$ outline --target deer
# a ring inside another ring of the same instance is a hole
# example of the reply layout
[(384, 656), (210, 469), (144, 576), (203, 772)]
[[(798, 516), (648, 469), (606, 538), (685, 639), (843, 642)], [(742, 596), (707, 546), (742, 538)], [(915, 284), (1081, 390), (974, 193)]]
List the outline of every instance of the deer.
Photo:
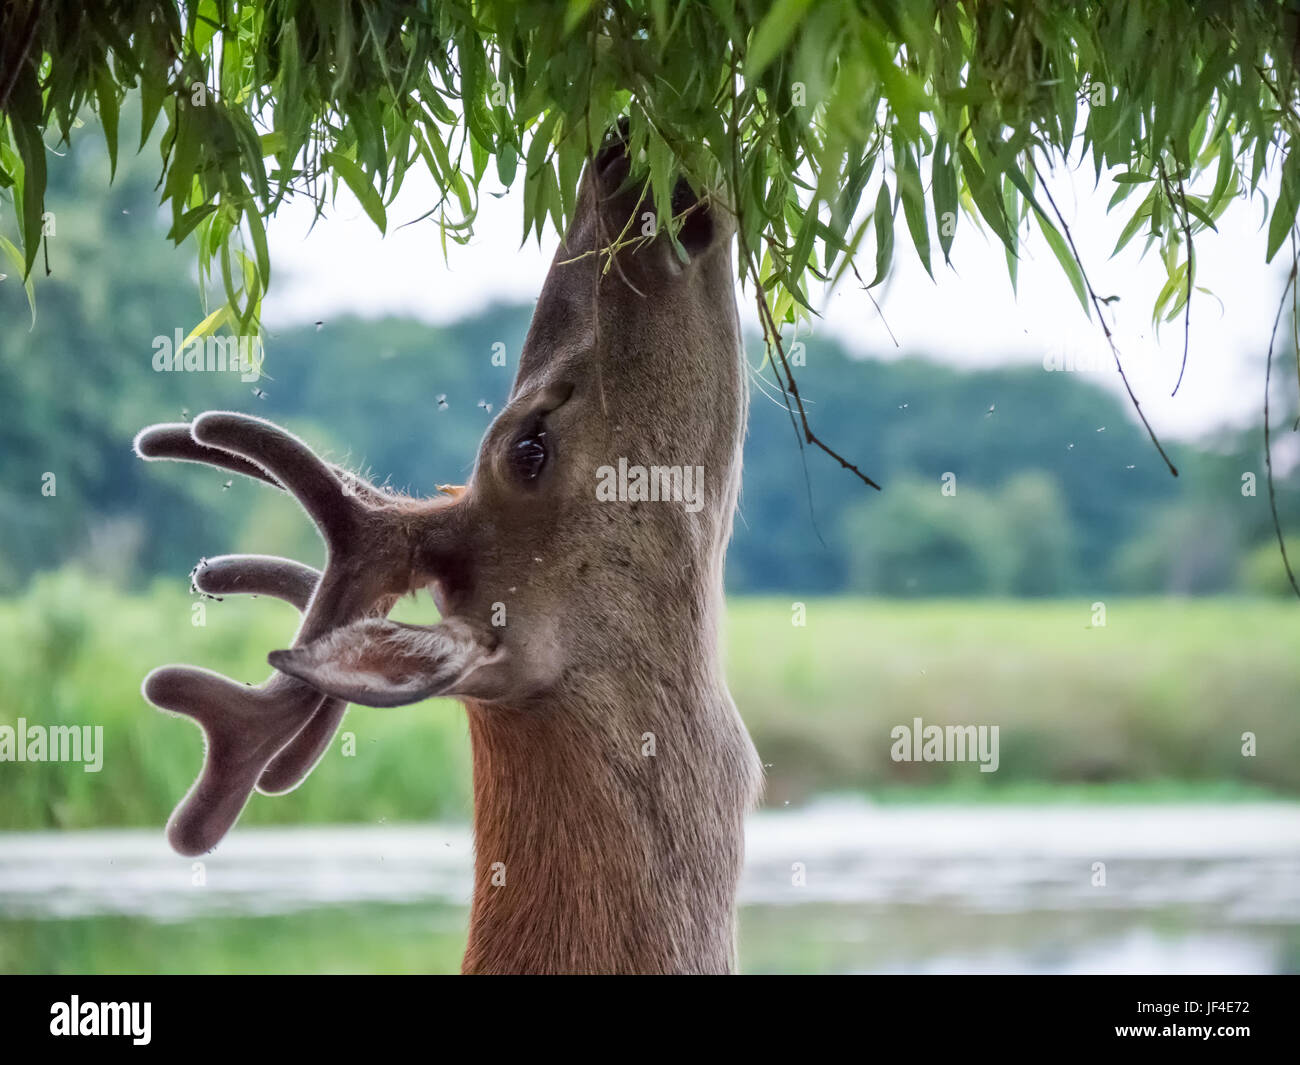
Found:
[[(203, 560), (191, 575), (194, 589), (207, 595), (252, 594), (282, 598), (303, 612), (292, 646), (267, 655), (274, 674), (254, 688), (199, 668), (166, 665), (145, 677), (142, 693), (153, 706), (197, 721), (207, 738), (203, 770), (168, 822), (167, 839), (182, 856), (206, 854), (230, 831), (254, 790), (270, 796), (296, 788), (328, 749), (348, 705), (398, 707), (441, 695), (464, 703), (472, 755), (475, 871), (463, 973), (729, 973), (736, 968), (736, 897), (744, 850), (744, 819), (761, 792), (762, 767), (725, 682), (719, 650), (725, 556), (738, 500), (748, 387), (733, 280), (734, 217), (718, 199), (678, 178), (670, 199), (681, 230), (618, 246), (610, 240), (651, 203), (649, 186), (633, 181), (625, 140), (604, 142), (582, 172), (572, 218), (543, 283), (507, 401), (486, 431), (468, 482), (422, 500), (377, 485), (322, 459), (288, 431), (258, 417), (219, 410), (144, 429), (134, 443), (141, 459), (197, 462), (246, 475), (291, 493), (315, 524), (327, 548), (323, 571), (271, 556), (229, 555)], [(642, 468), (661, 463), (703, 469), (701, 505), (692, 509), (670, 499), (597, 498), (598, 471), (622, 461)], [(429, 591), (441, 619), (432, 625), (399, 624), (387, 617), (400, 597)]]

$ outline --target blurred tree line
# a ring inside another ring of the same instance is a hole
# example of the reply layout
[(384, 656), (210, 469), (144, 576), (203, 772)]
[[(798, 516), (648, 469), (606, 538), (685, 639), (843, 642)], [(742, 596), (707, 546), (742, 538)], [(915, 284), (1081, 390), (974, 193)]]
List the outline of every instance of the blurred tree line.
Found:
[[(444, 328), (404, 319), (332, 320), (267, 335), (267, 379), (250, 384), (232, 373), (155, 373), (153, 339), (189, 329), (202, 315), (189, 252), (166, 243), (146, 155), (124, 159), (110, 187), (102, 149), (88, 138), (50, 168), (50, 277), (40, 286), (35, 327), (14, 270), (0, 286), (0, 592), (17, 590), (36, 572), (72, 563), (128, 581), (187, 572), (199, 555), (240, 549), (320, 555), (311, 531), (279, 494), (214, 471), (140, 463), (130, 444), (138, 428), (219, 406), (281, 420), (339, 460), (418, 494), (467, 476), (483, 430), (506, 396), (531, 314), (529, 307), (497, 307)], [(754, 384), (741, 505), (727, 579), (732, 592), (1030, 596), (1286, 589), (1267, 505), (1261, 432), (1172, 449), (1183, 477), (1171, 478), (1122, 403), (1085, 374), (1018, 368), (965, 372), (915, 358), (886, 362), (851, 359), (837, 344), (804, 336), (806, 360), (798, 376), (818, 433), (886, 487), (873, 493), (816, 452), (801, 456), (786, 410)], [(1300, 531), (1300, 497), (1293, 477), (1283, 476), (1277, 494), (1285, 528)], [(1275, 414), (1283, 461), (1294, 411)], [(41, 493), (45, 473), (56, 474), (54, 495)], [(505, 344), (506, 366), (492, 364), (497, 344)], [(1243, 494), (1243, 475), (1254, 473), (1255, 494)], [(750, 362), (759, 365), (762, 344), (753, 341)]]

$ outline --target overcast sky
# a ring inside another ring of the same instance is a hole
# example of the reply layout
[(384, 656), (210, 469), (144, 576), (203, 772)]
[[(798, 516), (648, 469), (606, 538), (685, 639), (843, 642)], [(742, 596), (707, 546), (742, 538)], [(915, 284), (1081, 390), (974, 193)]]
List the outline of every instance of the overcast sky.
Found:
[[(1192, 307), (1192, 338), (1185, 379), (1176, 397), (1170, 397), (1184, 350), (1181, 318), (1154, 334), (1150, 308), (1166, 277), (1155, 250), (1143, 261), (1139, 236), (1114, 260), (1109, 255), (1141, 192), (1108, 216), (1105, 207), (1115, 186), (1106, 181), (1094, 192), (1090, 165), (1074, 172), (1058, 169), (1050, 183), (1099, 296), (1120, 295), (1114, 305), (1115, 335), (1137, 394), (1158, 434), (1188, 439), (1224, 426), (1256, 424), (1261, 416), (1264, 354), (1285, 275), (1280, 259), (1266, 266), (1262, 200), (1235, 203), (1222, 218), (1217, 231), (1197, 236), (1198, 283), (1214, 294), (1196, 293)], [(382, 238), (347, 190), (309, 234), (311, 211), (286, 206), (268, 230), (277, 273), (264, 310), (268, 327), (322, 320), (350, 312), (372, 317), (395, 313), (442, 323), (482, 309), (495, 300), (534, 301), (558, 240), (552, 236), (520, 244), (522, 197), (520, 186), (500, 199), (486, 194), (493, 179), (486, 178), (474, 240), (467, 247), (449, 243), (449, 261), (444, 262), (434, 222), (397, 227), (423, 213), (433, 198), (433, 183), (422, 173), (412, 174), (388, 213), (390, 234)], [(962, 217), (949, 268), (938, 263), (933, 281), (924, 273), (906, 235), (900, 214), (896, 275), (874, 292), (899, 347), (854, 279), (814, 301), (823, 316), (813, 331), (834, 336), (856, 353), (887, 359), (915, 352), (964, 368), (1019, 362), (1042, 366), (1044, 357), (1111, 360), (1096, 321), (1088, 321), (1050, 250), (1036, 230), (1023, 246), (1018, 293), (1012, 291), (1001, 243)], [(741, 298), (741, 317), (757, 328), (751, 296)], [(1089, 376), (1119, 391), (1117, 375), (1094, 373)]]

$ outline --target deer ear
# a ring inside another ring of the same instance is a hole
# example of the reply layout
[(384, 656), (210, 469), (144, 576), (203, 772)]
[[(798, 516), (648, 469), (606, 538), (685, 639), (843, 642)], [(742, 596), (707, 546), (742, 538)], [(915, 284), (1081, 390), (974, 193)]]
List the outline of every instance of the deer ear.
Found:
[(360, 705), (385, 708), (407, 705), (433, 696), (458, 694), (465, 679), (493, 656), (497, 643), (490, 630), (481, 629), (459, 618), (450, 618), (435, 626), (413, 626), (372, 617), (340, 628), (301, 647), (271, 652), (267, 659), (275, 669), (301, 680), (325, 694)]

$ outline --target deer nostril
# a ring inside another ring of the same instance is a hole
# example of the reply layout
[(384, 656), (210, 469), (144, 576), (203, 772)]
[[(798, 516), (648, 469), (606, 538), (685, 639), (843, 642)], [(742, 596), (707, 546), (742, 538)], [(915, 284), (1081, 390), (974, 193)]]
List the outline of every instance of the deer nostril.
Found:
[(627, 143), (630, 132), (630, 121), (627, 115), (619, 116), (617, 123), (608, 131), (604, 142), (594, 161), (596, 173), (604, 182), (608, 182), (610, 174), (615, 164), (623, 163), (623, 172), (617, 175), (617, 179), (620, 184), (626, 174)]
[(708, 204), (697, 196), (684, 176), (677, 181), (672, 198), (672, 208), (674, 216), (683, 218), (677, 239), (690, 255), (696, 255), (705, 252), (714, 239), (714, 224)]

